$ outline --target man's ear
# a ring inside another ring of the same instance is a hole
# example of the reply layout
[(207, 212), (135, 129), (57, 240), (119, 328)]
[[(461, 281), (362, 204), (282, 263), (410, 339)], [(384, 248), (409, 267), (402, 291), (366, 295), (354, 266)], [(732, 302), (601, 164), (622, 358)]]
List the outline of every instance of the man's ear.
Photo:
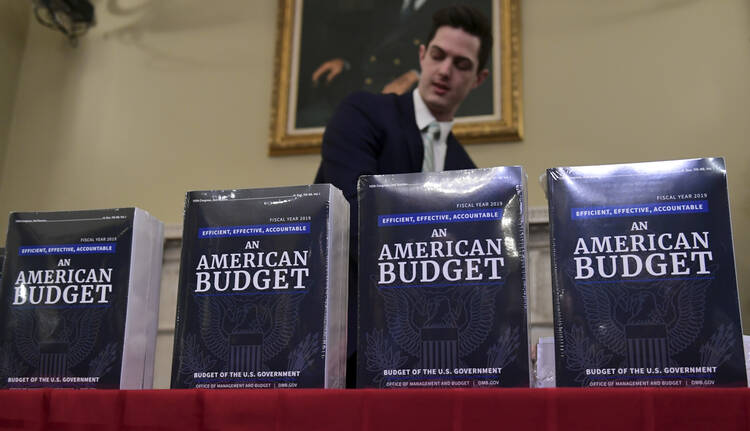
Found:
[(424, 58), (426, 52), (426, 48), (425, 45), (421, 44), (419, 46), (419, 61), (421, 62)]
[(477, 79), (473, 87), (473, 88), (477, 88), (481, 83), (485, 81), (489, 74), (489, 70), (485, 68), (477, 74)]

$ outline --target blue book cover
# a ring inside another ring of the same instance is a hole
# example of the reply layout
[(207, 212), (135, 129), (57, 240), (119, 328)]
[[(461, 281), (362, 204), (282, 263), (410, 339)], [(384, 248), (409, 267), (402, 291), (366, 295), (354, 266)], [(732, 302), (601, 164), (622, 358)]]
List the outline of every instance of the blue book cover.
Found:
[(551, 242), (556, 374), (556, 386), (617, 387), (747, 386), (731, 230), (725, 165), (722, 158), (685, 160), (598, 166), (553, 168), (547, 171)]
[[(131, 286), (145, 275), (132, 254), (148, 242), (135, 221), (151, 217), (138, 208), (58, 212), (14, 213), (10, 215), (6, 247), (7, 255), (0, 296), (0, 386), (4, 388), (134, 388), (150, 387), (151, 383), (144, 383), (144, 369), (153, 358), (146, 358), (146, 324), (156, 324), (156, 314), (150, 315), (145, 310), (148, 283), (138, 283), (138, 289)], [(144, 258), (150, 261), (155, 248), (148, 246)], [(134, 308), (140, 313), (137, 319), (129, 319)]]
[(359, 305), (357, 383), (359, 387), (400, 388), (529, 387), (529, 358), (526, 289), (526, 243), (527, 231), (524, 171), (519, 167), (494, 168), (432, 173), (364, 176), (359, 179)]
[(345, 375), (346, 298), (346, 257), (348, 253), (348, 205), (339, 190), (329, 184), (261, 189), (229, 190), (188, 192), (186, 199), (171, 388), (298, 388), (343, 387)]

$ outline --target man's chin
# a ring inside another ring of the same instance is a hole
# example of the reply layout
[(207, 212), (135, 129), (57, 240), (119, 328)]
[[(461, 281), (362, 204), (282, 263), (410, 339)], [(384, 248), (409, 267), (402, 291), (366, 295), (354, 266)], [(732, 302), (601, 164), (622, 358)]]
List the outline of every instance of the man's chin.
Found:
[(440, 107), (442, 109), (447, 109), (451, 104), (451, 102), (446, 96), (433, 93), (428, 95), (428, 97), (424, 99), (426, 104), (430, 106)]
[(444, 100), (440, 99), (436, 100), (425, 100), (425, 104), (433, 115), (438, 121), (449, 121), (452, 117), (452, 112), (451, 105)]

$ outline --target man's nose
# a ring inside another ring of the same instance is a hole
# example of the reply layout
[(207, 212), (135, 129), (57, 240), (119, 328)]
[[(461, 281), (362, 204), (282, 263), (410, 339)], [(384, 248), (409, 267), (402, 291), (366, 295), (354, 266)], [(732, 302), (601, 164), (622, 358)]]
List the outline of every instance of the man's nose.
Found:
[(452, 61), (448, 58), (446, 58), (442, 60), (438, 66), (438, 72), (442, 75), (449, 77), (452, 69)]

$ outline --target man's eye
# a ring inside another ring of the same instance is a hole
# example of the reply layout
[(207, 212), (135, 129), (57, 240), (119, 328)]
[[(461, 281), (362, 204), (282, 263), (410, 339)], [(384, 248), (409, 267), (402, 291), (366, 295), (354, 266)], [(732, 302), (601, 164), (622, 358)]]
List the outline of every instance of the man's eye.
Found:
[(436, 60), (441, 60), (445, 58), (445, 53), (441, 51), (437, 50), (433, 50), (431, 53), (431, 57)]
[(471, 70), (472, 66), (472, 65), (471, 61), (464, 59), (458, 59), (455, 63), (456, 68), (460, 70)]

